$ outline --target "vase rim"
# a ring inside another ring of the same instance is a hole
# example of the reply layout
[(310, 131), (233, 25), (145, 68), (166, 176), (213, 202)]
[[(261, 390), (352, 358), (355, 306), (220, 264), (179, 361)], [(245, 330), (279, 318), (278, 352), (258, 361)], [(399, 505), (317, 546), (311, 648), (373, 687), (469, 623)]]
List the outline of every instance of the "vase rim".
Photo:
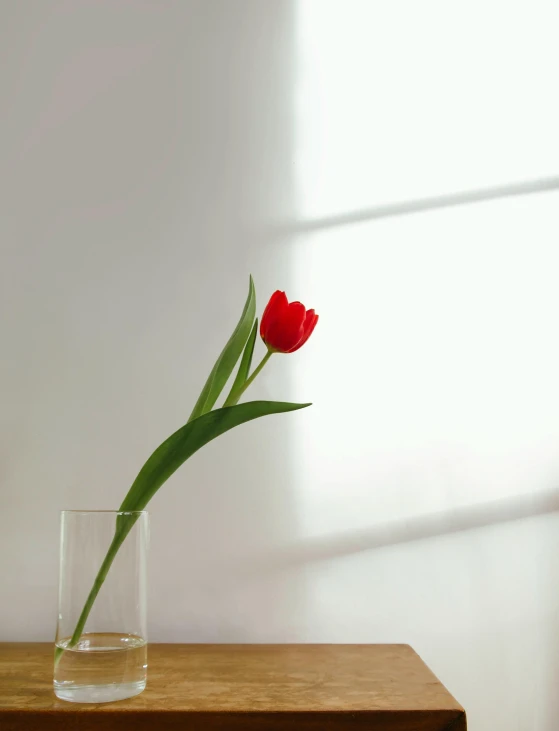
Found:
[(59, 511), (62, 513), (87, 514), (108, 513), (118, 515), (137, 515), (146, 514), (149, 512), (146, 510), (138, 510), (136, 511), (132, 510), (128, 511), (112, 510), (85, 510), (67, 509), (63, 509)]

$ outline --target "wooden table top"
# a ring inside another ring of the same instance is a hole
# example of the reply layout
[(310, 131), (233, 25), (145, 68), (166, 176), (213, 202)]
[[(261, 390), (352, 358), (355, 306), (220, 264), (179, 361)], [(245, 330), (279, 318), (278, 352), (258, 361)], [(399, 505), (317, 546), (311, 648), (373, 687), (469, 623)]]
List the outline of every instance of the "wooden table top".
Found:
[(128, 700), (98, 705), (69, 703), (56, 699), (52, 689), (53, 645), (40, 643), (0, 643), (0, 731), (114, 731), (158, 731), (251, 730), (332, 731), (351, 729), (374, 729), (380, 731), (466, 731), (465, 711), (408, 645), (216, 645), (150, 644), (148, 654), (148, 686), (142, 694)]

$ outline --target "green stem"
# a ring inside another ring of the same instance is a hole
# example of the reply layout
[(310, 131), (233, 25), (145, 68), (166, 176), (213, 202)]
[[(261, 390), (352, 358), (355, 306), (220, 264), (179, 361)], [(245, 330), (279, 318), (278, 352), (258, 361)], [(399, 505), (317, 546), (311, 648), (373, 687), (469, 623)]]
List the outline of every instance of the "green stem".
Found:
[(235, 394), (235, 399), (237, 402), (240, 397), (247, 389), (253, 382), (262, 370), (274, 352), (269, 349), (260, 363), (255, 369), (249, 378), (245, 382), (242, 386)]

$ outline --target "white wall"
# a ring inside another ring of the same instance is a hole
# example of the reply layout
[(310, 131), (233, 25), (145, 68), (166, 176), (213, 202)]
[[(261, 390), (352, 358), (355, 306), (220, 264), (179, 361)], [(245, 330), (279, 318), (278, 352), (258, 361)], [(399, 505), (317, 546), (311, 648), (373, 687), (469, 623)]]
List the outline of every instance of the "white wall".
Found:
[(552, 2), (318, 1), (29, 0), (0, 3), (2, 130), (1, 138), (1, 386), (0, 639), (52, 639), (56, 612), (58, 511), (63, 508), (116, 508), (142, 462), (155, 445), (183, 422), (242, 305), (249, 270), (256, 276), (260, 307), (277, 286), (318, 309), (322, 319), (310, 343), (296, 355), (275, 359), (252, 392), (261, 397), (314, 400), (312, 410), (246, 425), (206, 448), (173, 477), (153, 501), (150, 600), (151, 641), (410, 642), (466, 707), (472, 730), (554, 731), (556, 683), (559, 674), (557, 562), (558, 537), (559, 348), (556, 335), (558, 245), (555, 75), (557, 11)]

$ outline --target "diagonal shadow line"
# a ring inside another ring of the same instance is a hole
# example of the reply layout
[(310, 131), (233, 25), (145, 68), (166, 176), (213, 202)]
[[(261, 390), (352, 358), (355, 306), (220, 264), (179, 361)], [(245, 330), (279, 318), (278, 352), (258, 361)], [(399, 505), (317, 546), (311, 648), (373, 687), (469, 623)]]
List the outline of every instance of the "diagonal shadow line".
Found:
[(559, 190), (559, 176), (553, 176), (524, 182), (430, 197), (386, 205), (311, 220), (279, 225), (273, 230), (273, 234), (280, 236), (298, 233), (303, 233), (390, 217), (405, 215), (455, 206), (494, 200), (503, 198), (528, 195), (555, 190)]
[(290, 568), (308, 563), (330, 560), (365, 551), (403, 544), (538, 516), (559, 511), (559, 487), (545, 491), (453, 510), (391, 522), (368, 529), (347, 532), (309, 539), (270, 554), (262, 555), (257, 559), (247, 559), (241, 572), (249, 575)]

